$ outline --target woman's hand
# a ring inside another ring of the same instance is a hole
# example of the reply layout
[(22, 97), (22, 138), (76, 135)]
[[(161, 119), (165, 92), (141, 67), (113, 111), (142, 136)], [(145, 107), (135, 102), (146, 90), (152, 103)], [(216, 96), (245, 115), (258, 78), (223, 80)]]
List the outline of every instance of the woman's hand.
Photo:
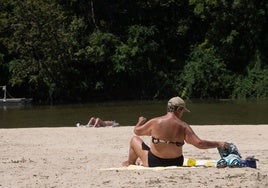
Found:
[(137, 125), (139, 126), (144, 124), (147, 119), (145, 117), (141, 116), (142, 117), (139, 117)]
[(226, 149), (228, 149), (230, 146), (228, 142), (219, 142), (219, 148)]

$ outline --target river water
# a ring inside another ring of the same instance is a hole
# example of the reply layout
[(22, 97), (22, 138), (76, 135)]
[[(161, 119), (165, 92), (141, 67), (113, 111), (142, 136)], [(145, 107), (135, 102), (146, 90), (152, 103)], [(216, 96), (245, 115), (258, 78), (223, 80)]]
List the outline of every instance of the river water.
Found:
[[(85, 125), (91, 116), (100, 117), (105, 120), (115, 120), (124, 126), (131, 126), (135, 124), (139, 116), (144, 116), (148, 119), (157, 116), (164, 115), (166, 112), (166, 101), (132, 101), (128, 102), (119, 102), (97, 103), (66, 105), (44, 106), (37, 105), (23, 106), (0, 106), (0, 128), (14, 128), (37, 127), (73, 127), (78, 122)], [(201, 101), (195, 100), (197, 101), (187, 101), (187, 108), (192, 111), (189, 113), (185, 113), (182, 119), (191, 125), (204, 125), (227, 124), (268, 124), (268, 100), (262, 101), (217, 101), (205, 100)]]

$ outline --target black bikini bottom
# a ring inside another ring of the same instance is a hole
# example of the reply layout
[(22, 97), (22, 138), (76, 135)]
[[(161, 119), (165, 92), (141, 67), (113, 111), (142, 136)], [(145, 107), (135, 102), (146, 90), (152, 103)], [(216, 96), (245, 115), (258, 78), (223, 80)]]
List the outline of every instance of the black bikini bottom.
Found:
[(176, 158), (167, 158), (169, 159), (160, 158), (151, 153), (151, 152), (149, 149), (148, 156), (148, 166), (151, 167), (168, 166), (182, 166), (183, 164), (184, 158), (182, 154), (180, 157)]

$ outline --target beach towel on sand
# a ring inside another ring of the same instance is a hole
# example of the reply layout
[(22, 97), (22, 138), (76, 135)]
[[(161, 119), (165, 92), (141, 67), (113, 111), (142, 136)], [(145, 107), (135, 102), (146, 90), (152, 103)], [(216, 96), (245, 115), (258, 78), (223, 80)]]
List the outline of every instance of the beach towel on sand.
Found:
[(216, 165), (217, 160), (207, 159), (195, 159), (195, 164), (193, 165), (189, 165), (188, 162), (189, 159), (193, 159), (191, 158), (187, 158), (183, 160), (185, 161), (184, 162), (183, 166), (173, 166), (161, 167), (163, 166), (155, 167), (145, 167), (141, 165), (131, 165), (127, 167), (121, 167), (103, 168), (99, 170), (103, 170), (108, 171), (115, 170), (151, 170), (155, 171), (164, 170), (184, 169), (191, 168), (202, 168), (215, 167)]

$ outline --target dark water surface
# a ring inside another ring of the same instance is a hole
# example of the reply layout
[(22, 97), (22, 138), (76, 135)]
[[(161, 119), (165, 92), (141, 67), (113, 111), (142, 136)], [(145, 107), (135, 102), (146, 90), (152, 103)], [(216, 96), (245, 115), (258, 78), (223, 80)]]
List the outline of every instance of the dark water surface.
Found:
[[(166, 114), (166, 101), (133, 101), (131, 102), (119, 102), (99, 103), (68, 105), (44, 106), (37, 106), (35, 105), (18, 107), (0, 106), (0, 128), (11, 128), (34, 127), (72, 127), (78, 122), (85, 124), (91, 116), (100, 117), (105, 120), (115, 120), (125, 126), (134, 125), (140, 115), (149, 118)], [(264, 101), (187, 101), (187, 106), (191, 111), (191, 113), (185, 113), (182, 119), (192, 125), (196, 125), (231, 124), (268, 124), (268, 100)]]

